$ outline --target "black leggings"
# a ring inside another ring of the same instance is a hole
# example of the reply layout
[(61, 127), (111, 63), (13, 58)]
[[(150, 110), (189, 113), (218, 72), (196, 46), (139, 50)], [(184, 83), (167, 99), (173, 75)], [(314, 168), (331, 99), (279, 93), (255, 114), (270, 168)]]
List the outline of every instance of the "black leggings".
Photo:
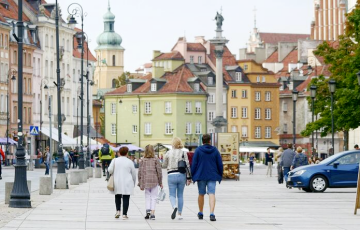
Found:
[(121, 210), (121, 197), (123, 200), (123, 215), (127, 215), (127, 213), (129, 206), (130, 195), (126, 195), (116, 194), (115, 197), (116, 210), (119, 211)]
[(105, 165), (106, 163), (108, 168), (109, 167), (112, 160), (100, 160), (102, 161), (102, 165), (103, 173), (105, 173)]

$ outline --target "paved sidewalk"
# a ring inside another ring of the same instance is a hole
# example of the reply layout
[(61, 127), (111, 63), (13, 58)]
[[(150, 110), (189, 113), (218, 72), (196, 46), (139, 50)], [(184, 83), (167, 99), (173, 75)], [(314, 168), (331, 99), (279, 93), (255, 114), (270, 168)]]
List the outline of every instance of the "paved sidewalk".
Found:
[(90, 179), (87, 183), (72, 187), (68, 190), (56, 190), (56, 194), (48, 197), (50, 199), (9, 222), (2, 230), (49, 229), (122, 229), (130, 230), (161, 229), (201, 229), (207, 230), (216, 229), (220, 230), (245, 229), (282, 229), (286, 230), (295, 229), (341, 229), (358, 230), (360, 225), (360, 216), (354, 216), (353, 212), (355, 197), (355, 189), (330, 189), (321, 194), (303, 192), (296, 189), (289, 190), (283, 185), (278, 185), (275, 177), (265, 177), (265, 167), (260, 166), (255, 168), (255, 175), (246, 175), (246, 168), (242, 170), (241, 181), (226, 180), (217, 187), (217, 206), (215, 212), (218, 222), (209, 222), (209, 210), (206, 202), (204, 220), (198, 220), (196, 216), (197, 210), (197, 186), (191, 185), (185, 189), (185, 206), (183, 212), (184, 220), (170, 220), (171, 208), (168, 197), (156, 207), (156, 221), (145, 221), (143, 217), (145, 213), (144, 193), (137, 188), (134, 196), (132, 196), (128, 214), (130, 220), (114, 219), (115, 209), (114, 196), (107, 191), (105, 179)]

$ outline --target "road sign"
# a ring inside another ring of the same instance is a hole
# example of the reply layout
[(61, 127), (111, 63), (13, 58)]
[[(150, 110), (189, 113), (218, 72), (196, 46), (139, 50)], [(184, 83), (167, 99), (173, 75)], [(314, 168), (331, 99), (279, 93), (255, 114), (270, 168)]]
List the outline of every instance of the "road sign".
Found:
[(37, 126), (30, 126), (30, 135), (39, 135), (39, 127)]

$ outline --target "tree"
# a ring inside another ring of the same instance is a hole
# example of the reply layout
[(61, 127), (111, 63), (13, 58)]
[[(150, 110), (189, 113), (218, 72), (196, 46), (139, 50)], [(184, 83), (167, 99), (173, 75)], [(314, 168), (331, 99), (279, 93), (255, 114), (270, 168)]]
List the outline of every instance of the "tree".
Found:
[[(319, 56), (323, 57), (326, 64), (329, 65), (329, 69), (332, 78), (336, 81), (336, 90), (334, 96), (334, 127), (335, 131), (343, 131), (345, 136), (345, 148), (348, 149), (348, 133), (350, 129), (354, 129), (360, 126), (360, 88), (358, 84), (356, 73), (360, 71), (360, 0), (358, 0), (356, 7), (351, 13), (347, 14), (347, 18), (345, 34), (339, 37), (339, 41), (330, 43), (326, 42), (320, 45), (314, 53)], [(311, 85), (317, 85), (317, 92), (315, 106), (315, 114), (320, 114), (320, 119), (312, 123), (307, 124), (306, 129), (300, 133), (304, 136), (309, 136), (313, 131), (321, 129), (321, 136), (325, 136), (331, 132), (331, 103), (330, 94), (328, 86), (328, 80), (323, 75), (312, 80), (308, 87), (308, 91)], [(311, 98), (308, 98), (308, 101), (311, 107)]]
[(119, 75), (117, 80), (116, 78), (116, 88), (120, 87), (126, 84), (126, 80), (128, 79), (132, 79), (135, 77), (129, 72), (124, 72), (120, 77)]

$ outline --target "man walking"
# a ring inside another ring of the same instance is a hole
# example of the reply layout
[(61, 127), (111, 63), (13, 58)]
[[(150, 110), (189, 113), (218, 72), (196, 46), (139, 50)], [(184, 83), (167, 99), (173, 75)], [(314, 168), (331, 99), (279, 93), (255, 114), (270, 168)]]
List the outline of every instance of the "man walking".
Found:
[(45, 174), (45, 175), (49, 175), (49, 170), (50, 158), (50, 154), (49, 147), (46, 147), (46, 149), (43, 155), (44, 155), (43, 160), (46, 167)]
[(210, 210), (210, 221), (216, 221), (214, 212), (215, 206), (215, 190), (217, 181), (220, 183), (222, 179), (223, 170), (223, 166), (221, 157), (219, 152), (216, 147), (210, 145), (211, 137), (209, 134), (204, 134), (202, 138), (203, 145), (196, 149), (193, 159), (191, 167), (192, 179), (195, 182), (197, 182), (199, 195), (198, 200), (199, 211), (198, 216), (199, 219), (203, 219), (204, 196), (207, 194), (209, 195)]
[(295, 152), (292, 149), (292, 144), (288, 144), (288, 148), (285, 150), (281, 156), (281, 165), (283, 168), (283, 170), (285, 182), (286, 183), (288, 175), (288, 173), (292, 164), (293, 160), (295, 156)]
[(266, 159), (267, 170), (267, 174), (265, 175), (269, 175), (270, 172), (270, 177), (272, 177), (272, 173), (273, 159), (273, 153), (270, 152), (270, 148), (267, 148)]

